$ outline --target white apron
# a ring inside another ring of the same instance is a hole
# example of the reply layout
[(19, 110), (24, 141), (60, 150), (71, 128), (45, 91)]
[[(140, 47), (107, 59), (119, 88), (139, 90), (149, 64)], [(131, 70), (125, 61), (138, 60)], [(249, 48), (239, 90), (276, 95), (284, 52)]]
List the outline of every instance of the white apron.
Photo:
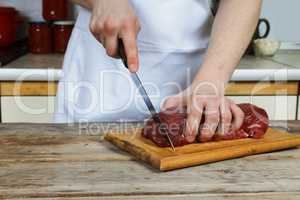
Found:
[[(141, 23), (141, 30), (138, 36), (138, 44), (140, 64), (138, 73), (155, 107), (158, 111), (164, 99), (185, 89), (192, 81), (202, 62), (202, 57), (208, 45), (212, 21), (208, 0), (130, 0)], [(149, 117), (149, 113), (137, 89), (130, 78), (129, 73), (120, 60), (111, 58), (107, 56), (103, 47), (92, 35), (89, 30), (90, 12), (80, 7), (79, 15), (68, 46), (63, 67), (63, 76), (59, 83), (54, 120), (57, 123), (90, 122), (117, 121), (140, 121)]]

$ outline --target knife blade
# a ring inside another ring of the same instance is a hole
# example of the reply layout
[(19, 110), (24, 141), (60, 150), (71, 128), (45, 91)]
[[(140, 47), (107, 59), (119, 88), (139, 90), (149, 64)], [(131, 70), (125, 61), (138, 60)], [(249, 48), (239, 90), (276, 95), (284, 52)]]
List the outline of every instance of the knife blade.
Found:
[[(130, 75), (134, 83), (138, 89), (147, 107), (150, 112), (153, 119), (155, 123), (159, 124), (159, 129), (167, 138), (173, 150), (174, 152), (175, 150), (175, 148), (173, 143), (170, 137), (167, 129), (161, 122), (161, 120), (157, 112), (144, 87), (141, 80), (136, 72), (134, 72), (130, 74)], [(124, 65), (127, 69), (129, 69), (127, 61), (127, 57), (125, 51), (124, 45), (122, 39), (119, 39), (118, 44), (118, 53)]]

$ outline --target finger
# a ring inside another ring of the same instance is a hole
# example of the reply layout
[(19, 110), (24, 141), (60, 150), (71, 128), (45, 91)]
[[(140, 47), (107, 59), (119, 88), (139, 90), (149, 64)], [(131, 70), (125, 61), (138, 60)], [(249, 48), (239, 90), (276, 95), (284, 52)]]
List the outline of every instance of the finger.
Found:
[(182, 94), (178, 94), (178, 95), (171, 96), (166, 99), (163, 101), (162, 110), (166, 110), (174, 108), (183, 108), (186, 103), (185, 104), (185, 99)]
[(97, 40), (102, 44), (104, 44), (104, 37), (102, 33), (103, 33), (104, 27), (103, 23), (98, 21), (99, 20), (96, 20), (92, 19), (90, 23), (90, 31)]
[(103, 34), (99, 33), (92, 33), (94, 37), (99, 43), (103, 45), (104, 49), (105, 47), (105, 38)]
[(230, 107), (230, 103), (226, 101), (223, 105), (220, 105), (220, 114), (221, 114), (218, 132), (216, 134), (224, 135), (230, 131), (232, 119), (232, 115)]
[(104, 44), (107, 54), (108, 55), (112, 57), (117, 58), (117, 56), (118, 40), (117, 35), (115, 35), (105, 38)]
[(241, 110), (239, 106), (232, 102), (230, 105), (230, 107), (232, 114), (232, 119), (233, 117), (232, 124), (232, 128), (233, 130), (237, 130), (240, 129), (243, 123), (245, 115), (243, 111)]
[(210, 101), (205, 108), (205, 121), (201, 130), (200, 137), (200, 141), (202, 142), (206, 142), (211, 140), (215, 133), (219, 123), (220, 119), (219, 105), (215, 103), (211, 103)]
[(105, 48), (108, 56), (115, 57), (116, 57), (117, 53), (117, 48), (118, 32), (120, 28), (119, 23), (113, 19), (109, 17), (107, 18), (106, 18), (101, 31), (99, 34), (100, 36), (101, 42)]
[(102, 32), (106, 37), (115, 36), (117, 35), (120, 29), (120, 24), (115, 20), (110, 17), (108, 17), (107, 19), (106, 17), (104, 24), (103, 23), (103, 28)]
[(105, 49), (105, 37), (103, 35), (99, 34), (98, 34), (96, 38), (103, 46)]
[(128, 65), (131, 72), (136, 72), (138, 69), (138, 53), (137, 46), (136, 35), (134, 32), (130, 31), (127, 32), (122, 34), (121, 37), (123, 40), (125, 50), (127, 58)]
[(95, 39), (103, 46), (104, 49), (105, 47), (105, 38), (100, 34), (94, 34)]
[(198, 102), (196, 106), (195, 103), (191, 103), (193, 104), (189, 106), (188, 111), (188, 115), (187, 119), (186, 124), (185, 134), (187, 141), (191, 143), (194, 142), (197, 136), (203, 112), (203, 110), (204, 106), (202, 102)]
[(136, 33), (139, 33), (141, 29), (140, 23), (139, 20), (136, 20), (135, 26), (136, 28)]

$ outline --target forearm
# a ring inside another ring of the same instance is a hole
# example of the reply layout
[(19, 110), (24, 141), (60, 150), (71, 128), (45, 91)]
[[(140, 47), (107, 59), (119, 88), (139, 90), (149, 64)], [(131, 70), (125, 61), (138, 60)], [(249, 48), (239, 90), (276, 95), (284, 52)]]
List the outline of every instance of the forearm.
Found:
[(219, 8), (213, 25), (210, 44), (201, 67), (196, 77), (195, 81), (211, 80), (216, 81), (220, 81), (224, 83), (228, 82), (234, 70), (237, 66), (249, 43), (256, 27), (260, 13), (261, 4), (261, 0), (243, 0), (243, 3), (239, 0), (221, 0)]
[(71, 2), (79, 5), (88, 9), (92, 9), (93, 1), (95, 0), (70, 0)]

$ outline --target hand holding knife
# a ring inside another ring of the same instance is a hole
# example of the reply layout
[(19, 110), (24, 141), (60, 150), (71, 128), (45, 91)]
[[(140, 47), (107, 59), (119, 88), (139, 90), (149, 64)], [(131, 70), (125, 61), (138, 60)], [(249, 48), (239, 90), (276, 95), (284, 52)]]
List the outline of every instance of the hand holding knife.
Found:
[[(162, 133), (165, 134), (174, 152), (175, 150), (175, 148), (171, 139), (168, 132), (167, 128), (162, 125), (161, 120), (152, 103), (139, 77), (136, 72), (134, 72), (130, 74), (132, 79), (139, 91), (142, 96), (145, 103), (151, 114), (153, 119), (154, 119), (155, 123), (159, 125), (159, 128)], [(119, 39), (118, 42), (118, 53), (125, 67), (128, 69), (127, 57), (122, 39)]]

